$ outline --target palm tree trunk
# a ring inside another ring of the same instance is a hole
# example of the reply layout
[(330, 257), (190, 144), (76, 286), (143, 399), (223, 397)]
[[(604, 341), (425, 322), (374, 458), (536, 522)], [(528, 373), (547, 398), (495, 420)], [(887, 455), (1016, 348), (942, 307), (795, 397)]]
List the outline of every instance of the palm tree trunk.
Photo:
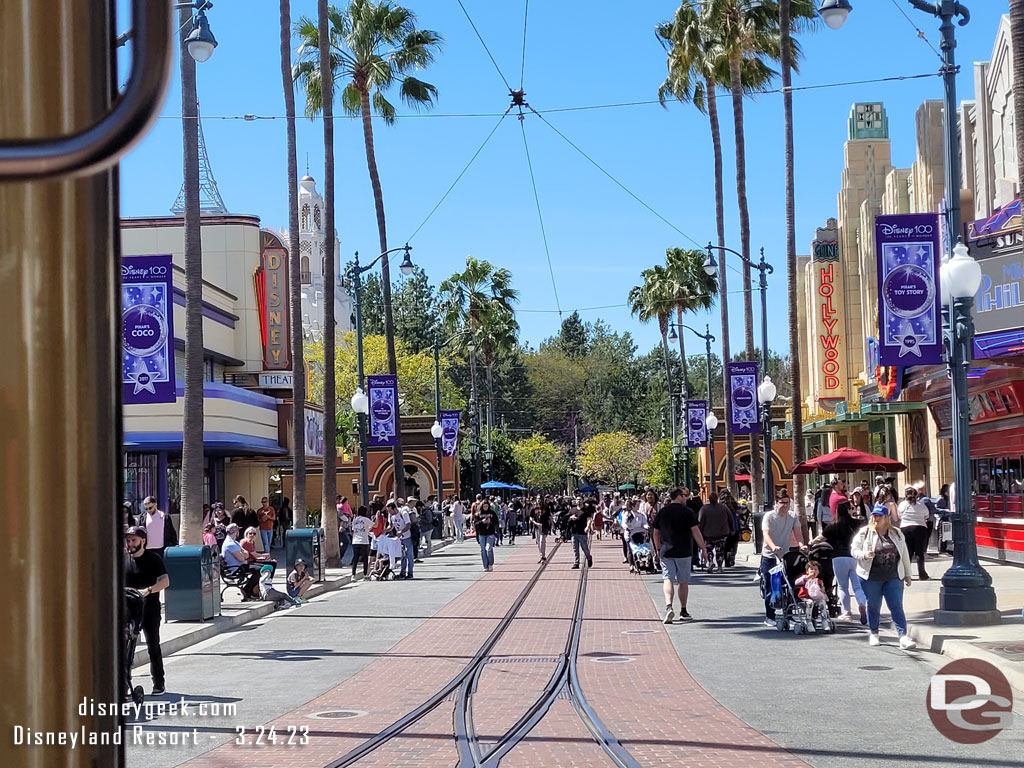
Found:
[[(367, 164), (373, 190), (379, 238), (380, 253), (385, 253), (388, 249), (386, 231), (386, 222), (381, 185), (375, 157), (370, 98), (368, 90), (361, 89), (361, 115)], [(397, 368), (390, 273), (388, 258), (384, 256), (381, 260), (382, 272), (382, 288), (386, 344), (389, 374), (397, 375)], [(396, 444), (393, 450), (394, 479), (396, 497), (405, 497), (404, 474), (404, 462), (399, 409), (396, 409), (395, 417), (396, 435)]]
[(304, 409), (306, 394), (305, 369), (303, 359), (303, 339), (301, 321), (301, 286), (299, 248), (298, 191), (294, 87), (291, 68), (291, 24), (289, 0), (280, 0), (280, 54), (286, 118), (288, 194), (289, 204), (288, 233), (290, 310), (290, 326), (293, 382), (293, 481), (292, 504), (295, 527), (305, 527), (307, 517), (306, 494), (306, 469), (304, 433), (305, 420)]
[(330, 63), (328, 0), (318, 0), (318, 39), (326, 43), (319, 46), (324, 140), (324, 227), (325, 231), (323, 272), (324, 280), (324, 382), (323, 386), (324, 406), (324, 435), (322, 503), (325, 538), (325, 557), (328, 567), (341, 567), (339, 532), (331, 511), (336, 509), (337, 481), (337, 466), (336, 371), (335, 284), (337, 256), (334, 252), (335, 212), (334, 203), (334, 185), (333, 73)]
[[(493, 357), (485, 361), (486, 382), (488, 395), (486, 418), (487, 429), (486, 444), (488, 450), (492, 450), (492, 439), (491, 434), (493, 426), (493, 403), (494, 397), (492, 369), (493, 367)], [(490, 475), (489, 480), (493, 480), (494, 476), (493, 457), (489, 465)]]
[[(1011, 35), (1013, 84), (1013, 93), (1018, 94), (1024, 94), (1024, 0), (1009, 0), (1009, 11)], [(1015, 98), (1014, 106), (1016, 155), (1018, 168), (1018, 197), (1024, 196), (1024, 96)]]
[[(684, 329), (682, 324), (683, 316), (682, 306), (676, 305), (676, 314), (679, 349), (680, 353), (682, 382), (680, 384), (680, 416), (679, 423), (684, 424), (682, 435), (687, 435), (686, 409), (685, 404), (689, 396), (689, 388), (685, 348)], [(688, 469), (690, 460), (689, 450), (686, 446), (687, 441), (684, 438), (681, 453), (683, 464), (683, 473), (684, 480), (689, 473)]]
[[(731, 400), (729, 396), (727, 368), (726, 364), (730, 358), (730, 347), (727, 278), (727, 269), (720, 269), (718, 274), (720, 298), (721, 337), (724, 404), (726, 472), (725, 481), (732, 495), (736, 498), (736, 486), (733, 468), (734, 446), (734, 439), (729, 426), (731, 422)], [(714, 154), (716, 219), (718, 244), (721, 249), (725, 246), (723, 155), (718, 114), (716, 84), (706, 77), (706, 94), (708, 114), (711, 130)], [(725, 253), (721, 252), (720, 261), (724, 261)]]
[[(736, 181), (741, 241), (741, 252), (743, 257), (744, 305), (744, 315), (746, 354), (748, 359), (753, 360), (754, 354), (750, 253), (750, 234), (746, 187), (744, 126), (743, 111), (743, 95), (741, 73), (741, 55), (738, 50), (730, 58), (730, 74), (734, 119), (736, 166)], [(758, 435), (751, 435), (749, 439), (751, 465), (752, 493), (755, 509), (762, 509), (762, 490), (760, 480), (762, 473), (762, 466)], [(764, 350), (765, 357), (767, 361), (767, 350)], [(721, 262), (725, 263), (725, 254)], [(719, 272), (725, 272), (724, 266)]]
[[(204, 387), (205, 371), (203, 341), (201, 224), (199, 190), (198, 123), (195, 62), (181, 44), (181, 64), (184, 186), (185, 192), (184, 228), (186, 292), (184, 412), (180, 496), (180, 543), (185, 544), (201, 544), (202, 509), (204, 501)], [(179, 10), (179, 25), (190, 22), (192, 12), (189, 8)]]
[[(802, 338), (799, 330), (795, 217), (793, 116), (791, 84), (792, 64), (790, 5), (792, 0), (779, 0), (781, 61), (784, 111), (785, 170), (788, 318), (789, 326), (790, 372), (792, 391), (791, 419), (792, 431), (792, 457), (793, 465), (804, 460), (802, 432), (802, 392), (800, 378), (800, 359)], [(797, 508), (805, 541), (809, 540), (807, 536), (808, 526), (804, 502), (804, 475), (793, 475), (793, 502)]]

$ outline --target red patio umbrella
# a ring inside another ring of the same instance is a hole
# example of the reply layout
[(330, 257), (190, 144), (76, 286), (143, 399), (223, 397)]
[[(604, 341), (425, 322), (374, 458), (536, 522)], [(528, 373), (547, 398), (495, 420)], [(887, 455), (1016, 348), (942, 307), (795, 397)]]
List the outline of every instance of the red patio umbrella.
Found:
[(848, 447), (842, 447), (828, 454), (798, 463), (790, 470), (790, 474), (811, 474), (816, 472), (822, 474), (837, 472), (864, 471), (902, 471), (906, 469), (905, 465), (899, 461), (876, 455), (871, 454)]

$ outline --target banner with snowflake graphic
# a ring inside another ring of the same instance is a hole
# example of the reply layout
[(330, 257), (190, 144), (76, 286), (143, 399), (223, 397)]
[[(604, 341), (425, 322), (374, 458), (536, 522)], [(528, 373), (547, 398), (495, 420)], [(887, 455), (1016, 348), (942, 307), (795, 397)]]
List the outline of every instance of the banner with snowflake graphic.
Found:
[(879, 364), (901, 366), (942, 363), (942, 353), (940, 303), (938, 294), (940, 250), (938, 213), (877, 216), (875, 226), (879, 305)]
[(174, 367), (174, 351), (172, 281), (172, 259), (170, 255), (125, 256), (122, 260), (122, 344), (121, 361), (124, 404), (173, 403), (177, 397)]

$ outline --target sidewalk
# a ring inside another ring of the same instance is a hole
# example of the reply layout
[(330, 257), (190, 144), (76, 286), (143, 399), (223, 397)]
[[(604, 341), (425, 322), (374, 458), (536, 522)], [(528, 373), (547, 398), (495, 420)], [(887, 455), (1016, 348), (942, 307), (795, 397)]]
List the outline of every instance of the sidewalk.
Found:
[[(932, 578), (928, 581), (916, 581), (904, 594), (904, 604), (909, 626), (909, 634), (921, 647), (954, 659), (972, 658), (987, 661), (1001, 670), (1015, 689), (1024, 696), (1024, 619), (1021, 612), (1024, 607), (1024, 567), (1003, 564), (982, 560), (982, 567), (990, 574), (997, 597), (997, 608), (1002, 612), (1003, 620), (999, 625), (972, 627), (939, 626), (933, 622), (933, 612), (937, 609), (942, 575), (952, 563), (952, 557), (930, 551), (926, 563), (926, 569)], [(752, 543), (741, 543), (737, 561), (756, 567), (760, 561), (760, 556), (754, 553)]]
[[(241, 592), (230, 586), (224, 593), (220, 615), (204, 622), (194, 621), (163, 621), (160, 630), (161, 639), (160, 646), (164, 657), (241, 626), (274, 613), (274, 603), (263, 601), (241, 602)], [(339, 589), (351, 582), (351, 564), (336, 568), (327, 568), (322, 581), (313, 584), (304, 595), (305, 600)], [(274, 586), (286, 592), (286, 581), (290, 567), (286, 567), (284, 552), (283, 548), (271, 551), (279, 563), (274, 578)], [(144, 635), (140, 635), (133, 663), (133, 669), (148, 664), (149, 658)], [(436, 552), (453, 543), (454, 539), (433, 540), (432, 552)], [(220, 583), (218, 589), (224, 588)]]

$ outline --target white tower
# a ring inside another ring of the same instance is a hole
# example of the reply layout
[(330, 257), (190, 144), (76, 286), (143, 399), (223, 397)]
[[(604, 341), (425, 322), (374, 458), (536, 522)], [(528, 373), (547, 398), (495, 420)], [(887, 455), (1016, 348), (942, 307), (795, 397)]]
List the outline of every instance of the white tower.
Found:
[[(324, 260), (326, 236), (324, 229), (324, 200), (317, 191), (314, 179), (307, 174), (300, 180), (299, 197), (299, 241), (302, 305), (302, 332), (307, 336), (324, 330)], [(335, 231), (334, 236), (335, 284), (335, 322), (337, 330), (344, 332), (352, 329), (352, 300), (342, 285), (340, 244)]]

